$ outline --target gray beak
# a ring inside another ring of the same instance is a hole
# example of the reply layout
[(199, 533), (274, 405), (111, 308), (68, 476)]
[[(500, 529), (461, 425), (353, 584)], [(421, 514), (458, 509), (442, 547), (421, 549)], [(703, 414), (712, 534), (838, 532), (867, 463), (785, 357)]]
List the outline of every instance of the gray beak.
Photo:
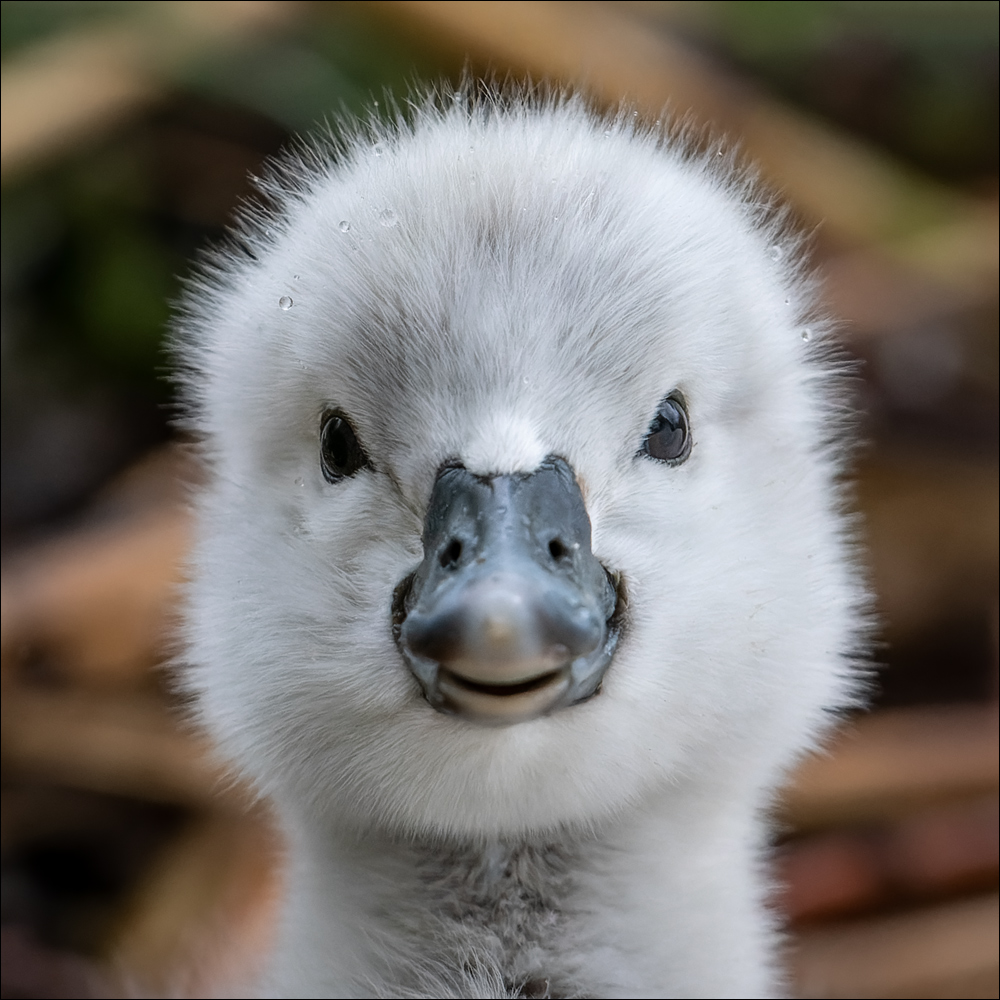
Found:
[(431, 705), (440, 710), (490, 724), (512, 724), (588, 699), (597, 691), (617, 645), (618, 592), (607, 571), (591, 552), (591, 528), (583, 498), (571, 467), (561, 458), (549, 457), (532, 473), (481, 478), (460, 467), (445, 467), (439, 474), (432, 493), (423, 531), (424, 560), (398, 587), (394, 604), (394, 630), (403, 656)]

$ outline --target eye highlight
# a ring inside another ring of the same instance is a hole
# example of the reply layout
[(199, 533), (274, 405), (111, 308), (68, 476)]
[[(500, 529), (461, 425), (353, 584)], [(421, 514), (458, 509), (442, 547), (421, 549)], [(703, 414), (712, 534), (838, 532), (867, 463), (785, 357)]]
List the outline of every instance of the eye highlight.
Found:
[(346, 417), (338, 411), (328, 411), (322, 416), (320, 437), (321, 465), (324, 477), (329, 482), (333, 483), (353, 475), (362, 468), (369, 465), (369, 460), (358, 440), (355, 431)]
[(672, 465), (679, 464), (688, 458), (691, 448), (691, 437), (688, 416), (683, 399), (676, 392), (661, 401), (647, 434), (640, 448), (640, 453), (657, 461)]

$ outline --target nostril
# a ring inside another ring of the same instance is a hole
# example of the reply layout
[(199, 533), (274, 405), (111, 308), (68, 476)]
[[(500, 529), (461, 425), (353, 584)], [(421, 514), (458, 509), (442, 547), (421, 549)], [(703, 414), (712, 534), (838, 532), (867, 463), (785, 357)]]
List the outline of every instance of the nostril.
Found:
[(454, 537), (441, 553), (439, 559), (440, 565), (445, 568), (456, 565), (461, 557), (463, 549), (462, 542)]
[(549, 554), (555, 561), (559, 561), (568, 555), (568, 551), (565, 545), (557, 538), (553, 538), (549, 543), (548, 548)]

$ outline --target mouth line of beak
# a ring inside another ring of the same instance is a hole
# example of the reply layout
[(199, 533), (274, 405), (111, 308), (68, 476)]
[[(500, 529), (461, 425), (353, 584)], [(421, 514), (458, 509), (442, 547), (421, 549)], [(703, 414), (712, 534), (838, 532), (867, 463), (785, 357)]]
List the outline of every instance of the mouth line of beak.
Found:
[(440, 672), (444, 679), (459, 687), (475, 693), (501, 698), (522, 694), (539, 690), (552, 684), (561, 679), (566, 672), (566, 667), (544, 673), (524, 681), (508, 684), (490, 684), (472, 680), (452, 670), (441, 667)]

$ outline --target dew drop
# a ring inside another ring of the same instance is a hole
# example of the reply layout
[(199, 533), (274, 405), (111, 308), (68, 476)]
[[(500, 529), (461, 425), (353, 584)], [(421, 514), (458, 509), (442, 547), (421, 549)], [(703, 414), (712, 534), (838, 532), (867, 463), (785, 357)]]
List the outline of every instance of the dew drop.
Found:
[(459, 90), (452, 93), (452, 99), (454, 103), (459, 104), (462, 100), (462, 94)]
[(810, 328), (807, 327), (802, 330), (801, 335), (801, 339), (804, 341), (810, 341), (812, 334), (812, 332)]
[(293, 299), (289, 296), (281, 296), (278, 303), (280, 308), (284, 311), (289, 310), (293, 305)]
[(778, 245), (773, 245), (770, 249), (769, 256), (772, 261), (780, 261), (784, 255), (783, 249)]
[(384, 148), (383, 143), (377, 142), (373, 144), (372, 150), (375, 156), (379, 157), (384, 153)]
[(380, 214), (379, 219), (381, 226), (388, 228), (392, 228), (396, 226), (398, 222), (397, 215), (393, 209), (385, 209)]
[(351, 227), (349, 220), (341, 220), (338, 225), (339, 230), (345, 233), (350, 231)]
[(791, 301), (790, 298), (785, 297), (787, 298), (784, 299), (784, 304), (785, 306), (789, 306)]
[(609, 138), (612, 134), (612, 132), (609, 128), (608, 130), (605, 130), (603, 134), (605, 138)]
[(300, 488), (305, 486), (305, 479), (300, 477), (295, 479), (295, 485)]

